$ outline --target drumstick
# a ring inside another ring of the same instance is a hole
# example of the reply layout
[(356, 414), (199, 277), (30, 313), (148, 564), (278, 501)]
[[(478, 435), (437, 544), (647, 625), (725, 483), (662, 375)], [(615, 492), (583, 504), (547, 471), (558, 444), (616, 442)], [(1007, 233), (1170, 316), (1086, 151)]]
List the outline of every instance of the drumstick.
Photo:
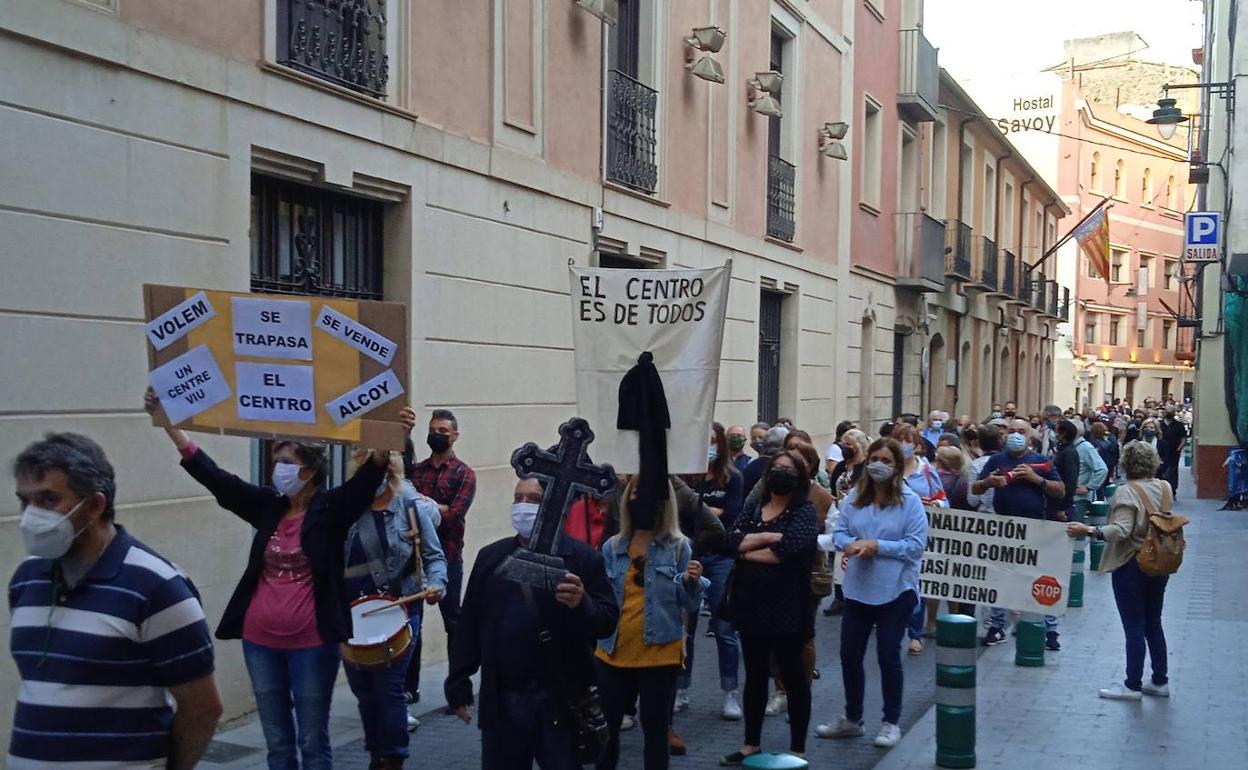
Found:
[(361, 613), (361, 617), (366, 617), (385, 610), (410, 604), (422, 600), (427, 597), (429, 591), (421, 591), (401, 598), (379, 607), (374, 608)]
[[(423, 568), (421, 554), (421, 545), (415, 545), (413, 549), (413, 568), (417, 586), (423, 586)], [(416, 507), (410, 500), (406, 507), (411, 529), (415, 537), (420, 537), (420, 532), (416, 519)], [(420, 542), (423, 546), (423, 537)]]

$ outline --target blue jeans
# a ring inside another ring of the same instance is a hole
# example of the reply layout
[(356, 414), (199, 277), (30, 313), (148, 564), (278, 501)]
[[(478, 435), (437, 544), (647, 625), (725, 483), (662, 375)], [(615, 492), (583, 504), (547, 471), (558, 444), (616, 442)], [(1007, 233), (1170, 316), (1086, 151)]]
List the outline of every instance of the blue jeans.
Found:
[(339, 662), (338, 644), (331, 643), (309, 648), (288, 650), (268, 647), (243, 640), (244, 661), (252, 683), (263, 734), (266, 742), (268, 770), (332, 770), (333, 763), (328, 728), (331, 699)]
[[(1006, 624), (1006, 616), (1007, 610), (1002, 608), (991, 607), (987, 626), (1002, 632)], [(1048, 615), (1044, 615), (1043, 620), (1045, 625), (1046, 633), (1057, 633), (1059, 620), (1056, 616)]]
[(390, 757), (408, 757), (409, 741), (405, 692), (405, 681), (408, 664), (415, 642), (419, 638), (421, 617), (409, 618), (414, 640), (401, 657), (393, 661), (388, 667), (380, 669), (362, 669), (344, 661), (343, 667), (350, 687), (357, 699), (360, 716), (365, 735), (365, 748), (369, 753)]
[(842, 618), (840, 654), (846, 705), (845, 714), (847, 719), (859, 723), (863, 718), (863, 704), (865, 692), (864, 658), (872, 628), (876, 630), (877, 659), (881, 674), (883, 701), (883, 721), (896, 725), (900, 723), (904, 678), (900, 655), (900, 644), (915, 602), (919, 600), (913, 590), (907, 590), (891, 602), (881, 605), (872, 605), (846, 599)]
[(1130, 690), (1141, 690), (1146, 646), (1152, 665), (1152, 682), (1157, 685), (1168, 684), (1167, 646), (1161, 621), (1164, 596), (1169, 576), (1147, 576), (1137, 566), (1136, 558), (1132, 558), (1110, 574), (1116, 603), (1124, 630), (1126, 646), (1126, 679), (1123, 684)]
[[(707, 604), (712, 610), (709, 626), (715, 635), (722, 692), (730, 692), (738, 689), (738, 673), (740, 656), (738, 635), (731, 623), (719, 618), (718, 611), (726, 581), (735, 560), (731, 558), (717, 555), (707, 555), (701, 559), (703, 574), (711, 583), (705, 594)], [(694, 659), (695, 640), (699, 621), (699, 612), (690, 612), (686, 622), (686, 656), (685, 665), (677, 680), (677, 689), (689, 689), (691, 676)]]

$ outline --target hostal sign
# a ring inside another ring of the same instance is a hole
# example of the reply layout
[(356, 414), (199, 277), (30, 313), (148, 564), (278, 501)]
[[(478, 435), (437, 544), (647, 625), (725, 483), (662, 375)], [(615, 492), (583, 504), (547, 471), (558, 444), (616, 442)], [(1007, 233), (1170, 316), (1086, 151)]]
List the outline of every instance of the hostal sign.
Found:
[[(1056, 114), (1051, 112), (1054, 108), (1054, 98), (1051, 94), (1034, 98), (1017, 97), (1013, 99), (1012, 108), (1013, 113), (1021, 113), (1020, 117), (996, 119), (996, 124), (999, 130), (1004, 134), (1034, 131), (1051, 133), (1055, 130)], [(1050, 114), (1038, 114), (1043, 111), (1050, 111)]]

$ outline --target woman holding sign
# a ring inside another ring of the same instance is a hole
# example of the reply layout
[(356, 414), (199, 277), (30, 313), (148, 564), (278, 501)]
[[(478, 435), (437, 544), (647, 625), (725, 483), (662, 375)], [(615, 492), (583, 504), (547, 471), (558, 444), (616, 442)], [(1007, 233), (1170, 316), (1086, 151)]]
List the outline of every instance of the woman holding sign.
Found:
[[(386, 473), (388, 456), (374, 452), (342, 486), (327, 490), (328, 460), (322, 447), (285, 439), (273, 442), (271, 487), (251, 484), (222, 469), (179, 428), (164, 429), (182, 457), (181, 466), (216, 498), (218, 504), (255, 528), (246, 567), (216, 629), (217, 639), (243, 639), (243, 650), (268, 751), (269, 769), (331, 770), (333, 763), (328, 728), (330, 703), (339, 661), (338, 645), (352, 635), (344, 585), (344, 548), (350, 526), (369, 506)], [(152, 414), (160, 407), (157, 395), (150, 387), (145, 395), (145, 409)], [(409, 427), (415, 423), (415, 413), (405, 408), (401, 418)]]
[(842, 585), (846, 601), (842, 623), (840, 651), (846, 703), (845, 713), (836, 723), (817, 726), (816, 733), (821, 738), (850, 738), (864, 735), (863, 708), (865, 681), (863, 661), (871, 631), (875, 629), (884, 701), (883, 722), (873, 744), (885, 748), (894, 746), (901, 738), (899, 723), (902, 702), (903, 674), (899, 646), (909, 618), (918, 601), (920, 566), (927, 539), (927, 518), (921, 499), (903, 480), (906, 459), (900, 444), (892, 439), (879, 439), (869, 446), (866, 471), (858, 485), (842, 504), (833, 538), (836, 549), (850, 557)]

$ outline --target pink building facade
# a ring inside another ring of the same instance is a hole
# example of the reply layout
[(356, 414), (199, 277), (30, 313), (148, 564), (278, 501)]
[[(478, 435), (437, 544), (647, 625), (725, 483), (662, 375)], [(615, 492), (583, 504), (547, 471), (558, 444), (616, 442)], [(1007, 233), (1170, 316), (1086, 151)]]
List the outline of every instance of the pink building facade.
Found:
[(1081, 252), (1076, 258), (1077, 303), (1072, 337), (1078, 403), (1096, 406), (1108, 399), (1121, 398), (1133, 405), (1170, 395), (1179, 400), (1192, 395), (1194, 351), (1190, 329), (1180, 328), (1178, 317), (1184, 286), (1180, 258), (1183, 247), (1183, 213), (1191, 206), (1186, 132), (1179, 132), (1169, 143), (1160, 139), (1154, 127), (1110, 107), (1086, 99), (1071, 80), (1064, 84), (1059, 164), (1060, 188), (1077, 222), (1107, 199), (1111, 248), (1108, 282)]

